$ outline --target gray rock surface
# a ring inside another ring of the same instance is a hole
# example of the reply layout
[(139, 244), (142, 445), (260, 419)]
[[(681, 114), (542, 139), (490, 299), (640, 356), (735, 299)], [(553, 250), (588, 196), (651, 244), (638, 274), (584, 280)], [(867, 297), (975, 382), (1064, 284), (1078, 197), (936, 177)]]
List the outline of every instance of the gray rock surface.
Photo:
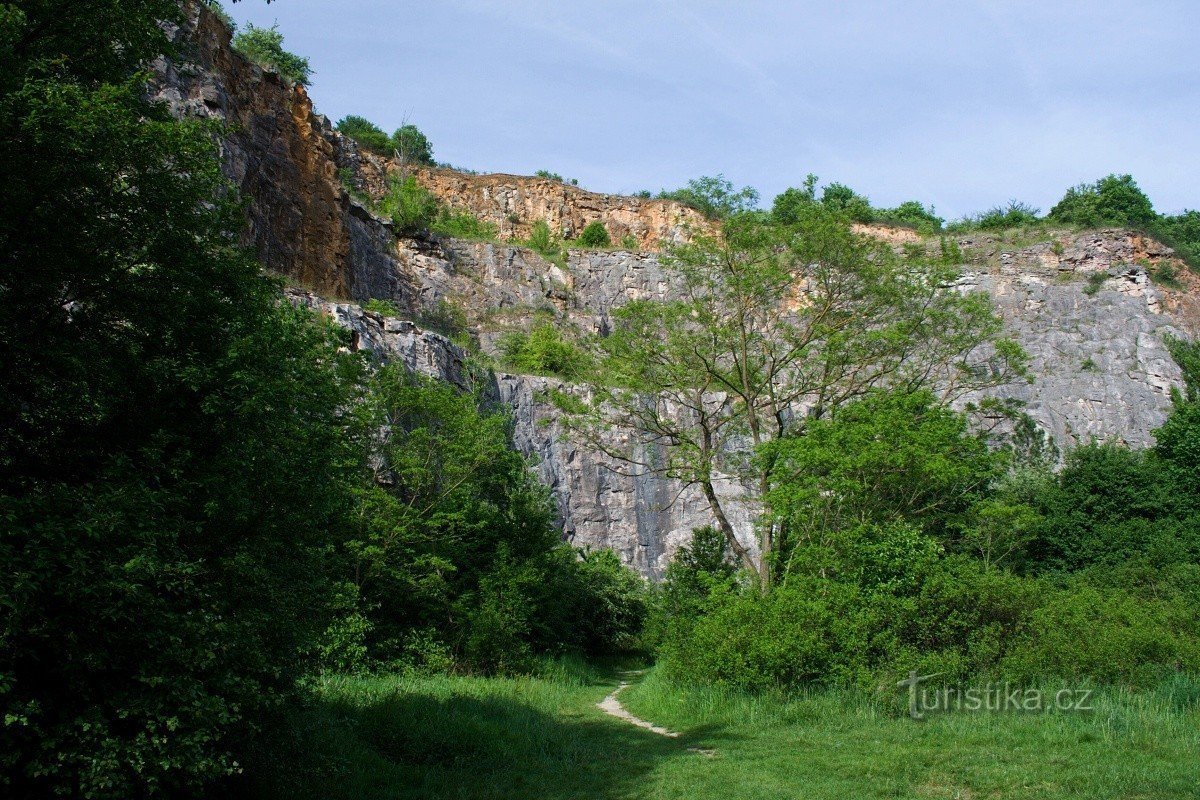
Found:
[[(151, 93), (179, 114), (218, 118), (234, 124), (222, 143), (226, 172), (250, 200), (246, 242), (256, 248), (267, 267), (319, 292), (292, 291), (292, 301), (318, 308), (354, 333), (353, 345), (427, 375), (466, 385), (465, 354), (446, 338), (409, 322), (368, 313), (355, 303), (321, 298), (389, 299), (413, 319), (447, 297), (464, 307), (484, 349), (493, 351), (498, 336), (547, 314), (584, 332), (605, 332), (612, 310), (633, 299), (671, 297), (671, 277), (655, 254), (615, 250), (570, 252), (563, 267), (517, 245), (396, 237), (388, 224), (344, 191), (343, 177), (361, 191), (364, 164), (378, 174), (381, 168), (313, 111), (304, 91), (254, 67), (229, 50), (228, 31), (193, 3), (190, 23), (175, 34), (192, 49), (188, 64), (158, 61)], [(1146, 264), (1169, 255), (1170, 250), (1130, 232), (1109, 229), (1016, 247), (984, 234), (958, 239), (968, 263), (960, 287), (990, 292), (1010, 334), (1031, 354), (1034, 381), (1002, 387), (993, 394), (1022, 400), (1029, 415), (1063, 447), (1093, 438), (1146, 446), (1169, 409), (1169, 388), (1181, 378), (1162, 341), (1196, 330), (1191, 297), (1167, 296), (1149, 280)], [(545, 393), (562, 382), (534, 376), (495, 375), (489, 390), (514, 416), (514, 444), (536, 462), (534, 468), (553, 493), (565, 536), (580, 547), (610, 547), (646, 575), (657, 575), (693, 528), (711, 523), (706, 503), (695, 489), (632, 468), (568, 440)], [(733, 524), (750, 539), (754, 508), (736, 500), (729, 506)], [(735, 482), (723, 481), (719, 491), (731, 499), (745, 494)], [(628, 445), (614, 435), (613, 448)]]

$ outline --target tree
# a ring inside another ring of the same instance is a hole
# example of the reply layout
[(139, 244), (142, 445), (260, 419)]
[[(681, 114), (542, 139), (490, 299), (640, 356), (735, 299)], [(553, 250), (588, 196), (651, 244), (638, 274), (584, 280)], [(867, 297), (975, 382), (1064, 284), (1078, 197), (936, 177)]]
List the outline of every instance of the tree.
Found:
[(659, 194), (660, 198), (675, 201), (699, 211), (706, 217), (713, 220), (718, 220), (751, 210), (756, 206), (758, 199), (758, 192), (750, 186), (735, 191), (733, 184), (722, 175), (712, 177), (706, 176), (691, 180), (685, 188)]
[(263, 68), (277, 72), (282, 76), (294, 82), (304, 84), (309, 83), (313, 72), (307, 59), (287, 51), (283, 47), (284, 38), (276, 23), (269, 28), (259, 27), (250, 22), (244, 31), (238, 32), (233, 39), (233, 47), (249, 59)]
[(843, 217), (815, 204), (798, 208), (796, 225), (777, 225), (752, 212), (727, 218), (722, 236), (700, 236), (671, 250), (665, 262), (675, 275), (679, 299), (666, 302), (634, 301), (614, 313), (614, 331), (599, 342), (610, 384), (595, 391), (590, 414), (574, 425), (590, 442), (629, 462), (639, 463), (631, 453), (609, 447), (602, 433), (610, 426), (629, 431), (640, 446), (663, 453), (661, 463), (643, 459), (639, 465), (699, 487), (708, 502), (716, 525), (741, 563), (757, 576), (764, 590), (770, 585), (776, 529), (770, 524), (759, 525), (758, 557), (740, 541), (715, 490), (718, 476), (724, 472), (745, 481), (761, 499), (771, 487), (777, 461), (769, 453), (754, 459), (754, 452), (773, 440), (802, 434), (811, 420), (824, 417), (847, 402), (881, 387), (908, 393), (934, 384), (944, 399), (970, 389), (1004, 382), (1022, 370), (1023, 355), (1013, 343), (997, 339), (1000, 325), (985, 294), (962, 294), (948, 287), (955, 273), (936, 264), (904, 265), (880, 242), (851, 233)]
[(352, 138), (361, 146), (376, 153), (387, 154), (391, 149), (391, 140), (383, 130), (373, 123), (363, 117), (349, 114), (336, 124), (336, 130)]
[(338, 335), (282, 301), (277, 286), (235, 242), (244, 222), (241, 205), (220, 171), (214, 127), (178, 121), (145, 100), (145, 64), (160, 53), (175, 54), (160, 22), (183, 22), (174, 0), (100, 0), (86, 3), (26, 3), (0, 6), (0, 175), (9, 188), (0, 210), (0, 563), (0, 794), (17, 797), (182, 796), (238, 771), (239, 751), (296, 686), (327, 609), (326, 552), (343, 530), (355, 465), (345, 408), (356, 392), (357, 360), (337, 353)]
[(416, 177), (411, 175), (402, 178), (394, 174), (388, 176), (388, 191), (380, 201), (378, 206), (379, 212), (389, 218), (398, 234), (411, 236), (429, 230), (437, 218), (439, 211), (439, 204), (437, 198), (417, 182)]
[(407, 166), (411, 164), (429, 166), (435, 165), (432, 153), (432, 146), (428, 139), (415, 125), (405, 124), (394, 132), (391, 139), (391, 145), (403, 165)]
[(1153, 224), (1157, 218), (1151, 202), (1130, 175), (1111, 174), (1091, 184), (1081, 184), (1068, 190), (1062, 199), (1050, 211), (1049, 218), (1057, 222), (1086, 227), (1108, 225), (1145, 227)]
[(963, 526), (966, 516), (1004, 466), (1004, 454), (990, 450), (984, 436), (970, 433), (967, 416), (942, 406), (928, 389), (905, 389), (898, 392), (871, 392), (824, 417), (809, 421), (800, 435), (789, 435), (764, 444), (761, 457), (773, 459), (773, 473), (766, 504), (778, 530), (776, 548), (781, 560), (824, 571), (848, 560), (845, 553), (856, 548), (864, 526), (884, 526), (901, 522), (914, 524), (944, 545), (949, 544)]
[(611, 240), (604, 223), (598, 220), (594, 220), (584, 227), (576, 243), (581, 247), (594, 248), (605, 248), (611, 246)]

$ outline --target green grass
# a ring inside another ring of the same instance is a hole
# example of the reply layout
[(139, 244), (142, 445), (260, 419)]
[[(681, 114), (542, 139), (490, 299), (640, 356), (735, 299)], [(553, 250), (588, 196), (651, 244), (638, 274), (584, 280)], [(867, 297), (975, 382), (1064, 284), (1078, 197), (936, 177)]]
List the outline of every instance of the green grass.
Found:
[[(605, 716), (594, 706), (616, 683), (615, 674), (575, 667), (523, 678), (415, 677), (329, 678), (317, 685), (312, 705), (293, 715), (289, 752), (273, 754), (270, 766), (250, 765), (258, 775), (248, 794), (262, 798), (543, 798), (837, 798), (1195, 798), (1200, 792), (1200, 719), (1195, 682), (1183, 681), (1176, 691), (1100, 693), (1094, 712), (1070, 714), (958, 713), (916, 722), (905, 717), (901, 695), (882, 700), (830, 690), (796, 697), (755, 697), (713, 689), (686, 689), (670, 684), (657, 668), (620, 698), (634, 714), (683, 733), (678, 739), (665, 738)], [(688, 748), (712, 748), (711, 757)]]
[(1134, 693), (1112, 690), (1100, 692), (1093, 712), (1032, 714), (958, 712), (915, 721), (906, 717), (900, 692), (883, 700), (828, 690), (797, 698), (754, 697), (713, 689), (673, 687), (657, 670), (621, 697), (627, 708), (637, 715), (676, 730), (699, 732), (698, 744), (716, 749), (717, 757), (707, 761), (675, 761), (659, 770), (663, 798), (688, 796), (846, 798), (1193, 798), (1200, 794), (1200, 718), (1192, 682), (1187, 690)]

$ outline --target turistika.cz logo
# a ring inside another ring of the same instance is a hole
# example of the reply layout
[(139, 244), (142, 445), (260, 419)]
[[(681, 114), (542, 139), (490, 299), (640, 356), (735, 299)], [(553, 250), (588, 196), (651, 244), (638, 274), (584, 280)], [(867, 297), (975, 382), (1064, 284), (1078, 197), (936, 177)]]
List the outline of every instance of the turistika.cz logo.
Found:
[(918, 675), (917, 671), (910, 671), (908, 678), (898, 682), (897, 687), (907, 687), (909, 692), (909, 712), (912, 719), (921, 720), (929, 713), (965, 712), (1016, 712), (1035, 713), (1052, 711), (1067, 712), (1086, 712), (1094, 710), (1091, 704), (1092, 689), (1064, 688), (1049, 692), (1038, 689), (1023, 688), (1006, 683), (989, 683), (981, 687), (927, 687), (920, 684), (943, 674)]

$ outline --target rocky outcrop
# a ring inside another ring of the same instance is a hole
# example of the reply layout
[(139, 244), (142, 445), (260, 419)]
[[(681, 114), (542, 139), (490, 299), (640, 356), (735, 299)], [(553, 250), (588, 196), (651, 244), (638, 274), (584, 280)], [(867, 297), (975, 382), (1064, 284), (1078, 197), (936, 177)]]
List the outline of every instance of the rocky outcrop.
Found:
[(248, 201), (248, 225), (243, 238), (272, 270), (294, 278), (326, 294), (345, 297), (350, 295), (349, 264), (351, 241), (345, 218), (347, 207), (335, 164), (337, 143), (327, 119), (314, 113), (304, 86), (292, 85), (278, 75), (266, 72), (233, 52), (226, 25), (196, 2), (186, 2), (187, 24), (169, 31), (184, 58), (178, 61), (159, 59), (152, 67), (151, 97), (167, 104), (176, 115), (218, 120), (227, 127), (221, 144), (225, 173)]
[[(188, 24), (173, 33), (185, 50), (186, 60), (157, 62), (152, 93), (180, 115), (215, 118), (229, 124), (222, 143), (225, 171), (250, 202), (245, 242), (255, 248), (269, 269), (290, 276), (312, 291), (291, 291), (292, 301), (318, 309), (351, 331), (351, 346), (464, 387), (477, 380), (463, 351), (444, 337), (410, 321), (444, 298), (462, 307), (484, 351), (494, 351), (498, 335), (547, 317), (586, 333), (608, 331), (613, 310), (634, 299), (671, 297), (671, 273), (650, 249), (678, 239), (703, 220), (688, 209), (661, 201), (603, 196), (544, 179), (423, 170), (417, 176), (447, 203), (496, 223), (506, 235), (527, 236), (530, 223), (540, 218), (570, 237), (595, 218), (604, 221), (615, 241), (628, 234), (638, 238), (639, 248), (628, 250), (571, 250), (560, 264), (514, 244), (402, 237), (343, 186), (368, 195), (381, 192), (390, 163), (361, 151), (314, 111), (304, 90), (248, 63), (229, 48), (229, 33), (216, 18), (192, 4)], [(1031, 354), (1033, 381), (1004, 386), (992, 393), (1021, 401), (1031, 418), (1063, 447), (1092, 438), (1147, 445), (1169, 409), (1169, 389), (1181, 378), (1163, 343), (1166, 336), (1194, 335), (1200, 327), (1200, 280), (1177, 265), (1169, 249), (1135, 232), (1108, 230), (1083, 233), (1059, 232), (1045, 241), (1015, 244), (985, 233), (955, 239), (966, 262), (959, 288), (990, 292), (1009, 332)], [(564, 533), (576, 546), (610, 547), (646, 574), (656, 575), (694, 527), (710, 523), (707, 505), (694, 489), (629, 466), (570, 441), (547, 394), (552, 391), (588, 391), (550, 378), (499, 374), (483, 379), (495, 402), (512, 411), (514, 444), (534, 461), (539, 475), (553, 493)], [(900, 252), (941, 247), (904, 228), (863, 229), (888, 241)], [(749, 535), (753, 511), (736, 482), (721, 482), (736, 527)], [(360, 307), (369, 298), (391, 299), (407, 319), (380, 316)], [(614, 433), (611, 449), (626, 449), (631, 444)], [(652, 464), (657, 454), (641, 452), (638, 459)]]
[(695, 210), (669, 200), (599, 194), (551, 179), (500, 174), (475, 175), (454, 170), (425, 168), (413, 172), (419, 182), (450, 207), (468, 211), (480, 219), (495, 225), (502, 239), (527, 239), (534, 221), (543, 220), (559, 235), (566, 239), (576, 238), (587, 224), (597, 220), (604, 224), (612, 241), (618, 244), (628, 236), (636, 240), (636, 249), (656, 250), (664, 245), (686, 241), (690, 230), (710, 231), (711, 223)]

